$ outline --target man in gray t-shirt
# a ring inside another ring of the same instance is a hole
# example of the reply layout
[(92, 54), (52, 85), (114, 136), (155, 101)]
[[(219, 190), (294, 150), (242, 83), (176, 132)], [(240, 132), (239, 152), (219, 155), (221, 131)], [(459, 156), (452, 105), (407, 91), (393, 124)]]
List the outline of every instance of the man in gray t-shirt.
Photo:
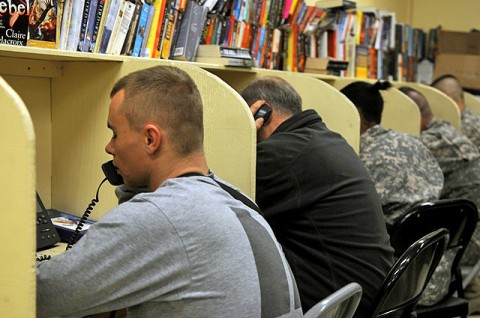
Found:
[(302, 311), (295, 281), (282, 251), (266, 221), (255, 210), (256, 206), (240, 192), (213, 175), (208, 169), (203, 149), (203, 122), (201, 97), (193, 81), (185, 72), (173, 67), (159, 66), (131, 73), (118, 81), (111, 92), (108, 126), (114, 133), (106, 148), (125, 184), (122, 188), (145, 188), (147, 192), (138, 194), (118, 205), (92, 226), (77, 244), (59, 256), (37, 264), (37, 317), (82, 316), (127, 308), (128, 317), (302, 317)]

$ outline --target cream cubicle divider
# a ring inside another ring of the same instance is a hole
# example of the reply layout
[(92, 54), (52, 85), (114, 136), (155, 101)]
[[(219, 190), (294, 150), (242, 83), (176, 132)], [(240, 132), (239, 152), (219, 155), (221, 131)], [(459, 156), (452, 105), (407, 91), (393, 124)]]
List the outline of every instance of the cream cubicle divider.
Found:
[[(104, 177), (100, 167), (103, 162), (111, 159), (111, 155), (105, 154), (104, 147), (111, 137), (111, 133), (106, 124), (108, 112), (110, 90), (116, 80), (126, 74), (136, 70), (158, 65), (174, 65), (187, 71), (194, 79), (202, 95), (204, 103), (205, 149), (210, 168), (218, 175), (239, 188), (253, 199), (255, 194), (255, 179), (256, 135), (255, 126), (248, 107), (238, 93), (214, 75), (189, 63), (171, 61), (147, 59), (18, 47), (0, 45), (0, 72), (26, 102), (32, 116), (35, 127), (41, 133), (36, 138), (48, 140), (44, 143), (45, 148), (37, 148), (42, 163), (48, 172), (39, 174), (38, 179), (44, 193), (51, 193), (51, 200), (44, 194), (46, 205), (76, 215), (81, 215), (95, 196), (98, 185)], [(96, 221), (117, 203), (112, 186), (105, 184), (99, 194), (100, 202), (94, 207), (91, 218)], [(51, 116), (51, 120), (44, 119)]]
[(468, 92), (465, 92), (464, 90), (464, 97), (465, 103), (467, 108), (476, 113), (480, 114), (480, 97), (478, 97)]
[[(383, 91), (381, 93), (384, 100), (384, 108), (382, 114), (381, 125), (384, 127), (415, 135), (420, 135), (420, 113), (415, 103), (401, 92), (393, 87), (391, 89)], [(319, 79), (328, 83), (337, 89), (340, 90), (348, 84), (361, 80), (374, 84), (376, 80), (337, 77), (329, 76), (320, 76)]]
[(35, 136), (32, 121), (24, 103), (15, 91), (0, 76), (0, 144), (2, 151), (0, 158), (0, 184), (2, 221), (0, 230), (1, 252), (4, 258), (0, 266), (2, 274), (0, 280), (0, 316), (18, 318), (35, 317), (35, 285), (35, 248), (36, 244), (35, 205)]
[(355, 107), (345, 96), (329, 85), (310, 76), (300, 73), (260, 69), (241, 69), (236, 72), (223, 68), (211, 67), (204, 67), (221, 78), (232, 87), (239, 92), (250, 83), (253, 79), (269, 76), (277, 76), (282, 78), (289, 82), (300, 95), (303, 102), (303, 109), (315, 109), (326, 124), (328, 128), (342, 135), (357, 153), (359, 152), (359, 139), (360, 122), (358, 113)]
[(424, 95), (428, 102), (433, 113), (434, 117), (450, 122), (456, 129), (460, 129), (461, 125), (461, 121), (460, 114), (459, 110), (454, 101), (446, 95), (440, 91), (430, 86), (423, 84), (417, 83), (393, 82), (394, 86), (398, 88), (403, 86), (407, 86), (417, 90), (423, 95)]

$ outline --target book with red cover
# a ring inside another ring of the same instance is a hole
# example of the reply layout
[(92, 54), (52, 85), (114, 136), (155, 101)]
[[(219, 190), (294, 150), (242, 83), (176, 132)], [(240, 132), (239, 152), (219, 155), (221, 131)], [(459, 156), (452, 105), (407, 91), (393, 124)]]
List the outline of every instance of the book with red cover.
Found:
[(20, 0), (0, 0), (0, 4), (2, 7), (9, 8), (9, 6), (15, 6), (16, 10), (14, 11), (9, 9), (5, 11), (5, 13), (0, 16), (0, 43), (21, 46), (26, 46), (28, 37), (29, 15), (28, 17), (29, 7), (29, 2), (25, 3)]

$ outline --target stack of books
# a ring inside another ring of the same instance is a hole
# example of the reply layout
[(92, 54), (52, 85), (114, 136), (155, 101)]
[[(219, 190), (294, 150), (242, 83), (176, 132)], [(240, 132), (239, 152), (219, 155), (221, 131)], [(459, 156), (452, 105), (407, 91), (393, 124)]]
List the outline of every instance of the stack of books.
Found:
[(329, 75), (336, 75), (336, 76), (340, 75), (342, 71), (346, 71), (348, 67), (348, 61), (340, 60), (333, 59), (328, 57), (322, 58), (313, 58), (307, 57), (304, 71), (308, 73), (324, 74)]
[(220, 45), (200, 45), (198, 48), (196, 57), (194, 62), (207, 63), (211, 63), (220, 65), (224, 66), (239, 67), (254, 67), (254, 61), (248, 49), (239, 47), (235, 47)]

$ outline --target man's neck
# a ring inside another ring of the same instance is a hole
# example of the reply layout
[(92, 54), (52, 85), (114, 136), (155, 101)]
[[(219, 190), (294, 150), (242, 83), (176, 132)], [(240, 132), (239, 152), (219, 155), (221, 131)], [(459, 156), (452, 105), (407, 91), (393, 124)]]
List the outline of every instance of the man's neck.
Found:
[(162, 160), (158, 160), (156, 164), (158, 168), (153, 170), (152, 176), (149, 188), (153, 191), (159, 187), (163, 183), (168, 179), (179, 177), (179, 176), (191, 173), (195, 173), (203, 175), (208, 175), (209, 171), (205, 156), (203, 151), (180, 158), (174, 158)]

